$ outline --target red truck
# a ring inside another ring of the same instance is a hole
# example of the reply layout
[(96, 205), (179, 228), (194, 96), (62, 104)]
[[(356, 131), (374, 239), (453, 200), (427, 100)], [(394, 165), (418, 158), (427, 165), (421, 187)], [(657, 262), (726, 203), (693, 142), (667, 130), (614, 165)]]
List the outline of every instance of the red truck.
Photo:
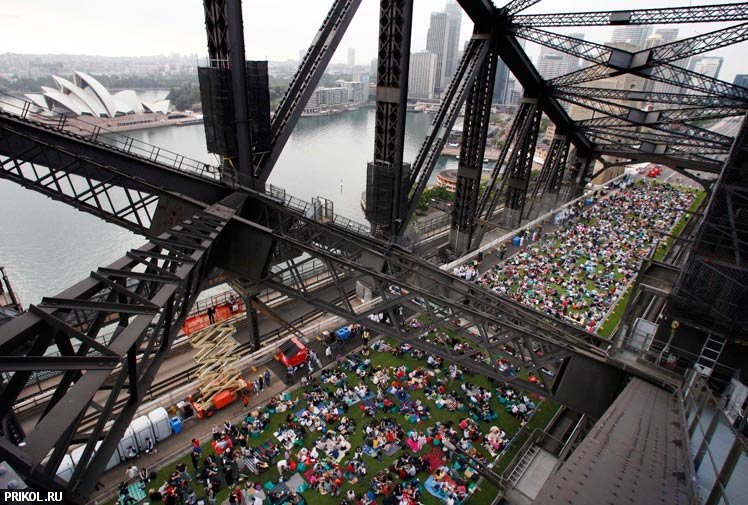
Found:
[(297, 367), (302, 364), (307, 362), (309, 358), (309, 349), (295, 337), (292, 337), (280, 347), (279, 352), (275, 355), (275, 359), (283, 364), (288, 368), (293, 367)]

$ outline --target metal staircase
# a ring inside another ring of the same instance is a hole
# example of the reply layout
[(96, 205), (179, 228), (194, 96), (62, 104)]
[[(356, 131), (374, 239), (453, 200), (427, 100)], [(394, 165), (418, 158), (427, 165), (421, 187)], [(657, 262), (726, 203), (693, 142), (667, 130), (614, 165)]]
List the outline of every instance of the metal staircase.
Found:
[(516, 466), (511, 473), (509, 477), (509, 481), (512, 486), (516, 486), (521, 478), (524, 474), (527, 469), (534, 459), (536, 455), (539, 451), (539, 449), (536, 445), (532, 445), (525, 453), (522, 458)]
[(697, 360), (697, 366), (699, 370), (703, 375), (710, 376), (721, 355), (726, 343), (726, 339), (722, 336), (713, 334), (710, 332), (705, 341)]

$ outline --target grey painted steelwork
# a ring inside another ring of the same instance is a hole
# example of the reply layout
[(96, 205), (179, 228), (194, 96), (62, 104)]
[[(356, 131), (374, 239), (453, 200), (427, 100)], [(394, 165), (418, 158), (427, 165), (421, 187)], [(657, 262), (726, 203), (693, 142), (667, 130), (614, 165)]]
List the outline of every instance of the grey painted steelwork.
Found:
[(477, 209), (486, 142), (490, 117), (493, 91), (498, 59), (498, 38), (491, 33), (488, 53), (480, 66), (469, 92), (465, 106), (465, 112), (455, 195), (451, 216), (450, 244), (455, 255), (461, 256), (478, 245), (473, 243), (474, 220), (477, 216)]
[(406, 193), (403, 186), (408, 175), (408, 168), (403, 166), (403, 154), (405, 137), (412, 16), (413, 0), (381, 0), (380, 5), (378, 58), (377, 63), (377, 85), (374, 148), (374, 159), (366, 169), (372, 172), (367, 178), (367, 194), (366, 214), (377, 236), (388, 240), (396, 229), (403, 213)]
[[(25, 445), (19, 448), (6, 438), (0, 438), (0, 453), (32, 486), (53, 489), (67, 488), (71, 493), (70, 500), (82, 501), (88, 496), (124, 433), (199, 293), (203, 281), (211, 268), (209, 260), (212, 246), (244, 203), (245, 195), (233, 194), (214, 205), (202, 209), (152, 242), (132, 251), (108, 267), (91, 273), (90, 277), (52, 298), (44, 298), (42, 302), (0, 329), (0, 352), (3, 369), (8, 365), (16, 371), (5, 385), (0, 397), (0, 418), (6, 418), (33, 371), (54, 368), (65, 372), (38, 422), (31, 432), (24, 436)], [(58, 465), (72, 443), (84, 443), (85, 449), (67, 485), (55, 476)], [(80, 433), (77, 427), (90, 408), (99, 411), (98, 421), (90, 432)], [(115, 335), (106, 346), (95, 339), (101, 329), (114, 321), (117, 325)], [(44, 357), (45, 351), (54, 344), (63, 356), (55, 361)], [(10, 361), (20, 349), (29, 349), (16, 369)], [(107, 400), (102, 406), (95, 398), (97, 392), (105, 392)], [(125, 404), (115, 404), (121, 394), (130, 399)]]
[[(150, 234), (155, 215), (140, 211), (157, 203), (164, 212), (175, 212), (182, 223), (111, 265), (0, 328), (0, 367), (15, 371), (2, 390), (0, 454), (36, 487), (64, 487), (53, 475), (70, 444), (89, 441), (69, 486), (76, 501), (84, 501), (125, 429), (207, 274), (216, 267), (235, 273), (245, 285), (260, 284), (467, 367), (476, 372), (551, 397), (574, 377), (563, 377), (573, 362), (640, 376), (659, 385), (672, 386), (670, 377), (606, 353), (606, 340), (476, 285), (459, 280), (397, 246), (374, 239), (368, 229), (320, 210), (269, 186), (266, 194), (253, 189), (252, 175), (184, 168), (181, 161), (165, 166), (158, 157), (133, 155), (130, 142), (116, 149), (60, 130), (65, 118), (56, 127), (32, 121), (26, 106), (21, 114), (0, 113), (0, 152), (4, 157), (1, 176), (139, 233)], [(662, 162), (679, 169), (719, 171), (727, 155), (729, 139), (701, 127), (696, 121), (743, 114), (748, 108), (748, 90), (671, 65), (686, 54), (699, 54), (746, 37), (743, 24), (680, 42), (634, 54), (549, 33), (532, 26), (553, 26), (547, 17), (515, 15), (538, 1), (518, 0), (498, 9), (489, 0), (459, 1), (476, 28), (427, 137), (397, 198), (407, 197), (407, 207), (396, 232), (403, 234), (459, 111), (470, 92), (464, 153), (472, 168), (485, 146), (486, 93), (496, 52), (525, 89), (527, 98), (520, 108), (488, 189), (475, 203), (475, 188), (466, 189), (459, 220), (480, 236), (480, 219), (492, 215), (499, 200), (521, 215), (525, 201), (541, 113), (555, 124), (558, 137), (540, 183), (543, 191), (554, 192), (571, 145), (577, 154), (572, 175), (581, 185), (597, 157), (605, 155)], [(262, 182), (267, 178), (361, 0), (336, 0), (273, 118), (271, 151), (254, 155), (253, 175)], [(723, 261), (744, 272), (743, 190), (739, 179), (728, 179), (725, 189), (733, 188), (709, 234), (712, 249), (732, 251)], [(39, 424), (27, 435), (20, 430), (12, 406), (29, 373), (50, 368), (65, 372)], [(336, 303), (316, 298), (303, 281), (302, 270), (310, 262), (324, 265), (343, 296), (345, 282), (359, 281), (373, 289), (380, 298), (355, 309), (345, 295)], [(609, 13), (609, 24), (633, 24), (645, 19), (747, 21), (745, 3), (732, 6)], [(518, 42), (518, 35), (592, 61), (594, 66), (545, 81)], [(230, 60), (225, 1), (217, 0), (205, 4), (210, 58), (216, 61)], [(610, 90), (576, 84), (624, 74), (688, 91), (668, 93), (640, 90)], [(397, 109), (396, 118), (388, 122), (380, 156), (397, 161), (401, 111)], [(459, 355), (446, 342), (427, 337), (438, 327), (451, 327), (471, 346)], [(534, 371), (537, 383), (507, 372), (491, 357), (500, 352), (513, 365)], [(600, 114), (594, 120), (575, 122), (564, 109), (573, 104)], [(78, 430), (82, 417), (92, 409), (107, 413), (93, 429)], [(103, 325), (116, 324), (115, 338), (107, 346), (95, 340)], [(43, 358), (44, 350), (54, 343), (63, 351), (60, 359)], [(92, 399), (106, 381), (109, 392), (102, 406)], [(113, 190), (124, 190), (124, 204), (109, 205)], [(742, 141), (731, 164), (743, 170)], [(559, 15), (558, 24), (569, 23), (588, 14)], [(411, 314), (425, 315), (424, 327), (411, 326)], [(383, 30), (385, 39), (405, 34), (393, 26)], [(241, 249), (250, 244), (259, 252), (248, 259)], [(383, 44), (393, 50), (389, 63), (404, 61), (395, 57), (396, 44)], [(95, 442), (104, 442), (94, 455)]]

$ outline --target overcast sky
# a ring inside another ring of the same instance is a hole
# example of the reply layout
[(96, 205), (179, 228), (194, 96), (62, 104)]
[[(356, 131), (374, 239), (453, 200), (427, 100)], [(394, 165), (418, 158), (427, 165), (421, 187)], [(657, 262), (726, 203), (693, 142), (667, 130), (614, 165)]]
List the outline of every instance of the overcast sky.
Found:
[[(85, 54), (113, 56), (148, 55), (174, 53), (206, 55), (207, 51), (202, 0), (131, 0), (121, 1), (99, 0), (1, 0), (0, 52), (32, 53)], [(299, 51), (307, 48), (331, 4), (331, 0), (243, 0), (247, 58), (276, 60), (298, 59)], [(332, 62), (347, 62), (347, 48), (355, 47), (357, 64), (368, 64), (376, 54), (378, 0), (364, 0), (340, 45)], [(723, 0), (543, 0), (525, 12), (529, 13), (591, 11), (731, 3)], [(415, 0), (411, 48), (414, 52), (425, 48), (430, 12), (442, 10), (446, 0)], [(746, 43), (714, 52), (726, 58), (720, 78), (731, 82), (736, 73), (748, 73), (748, 64), (745, 57)], [(604, 43), (609, 38), (610, 29), (575, 28), (565, 31), (586, 31), (588, 40)], [(679, 25), (681, 36), (691, 36), (716, 29), (715, 25)], [(471, 32), (472, 26), (468, 17), (463, 14), (460, 48)], [(534, 61), (538, 48), (530, 46), (526, 49)]]

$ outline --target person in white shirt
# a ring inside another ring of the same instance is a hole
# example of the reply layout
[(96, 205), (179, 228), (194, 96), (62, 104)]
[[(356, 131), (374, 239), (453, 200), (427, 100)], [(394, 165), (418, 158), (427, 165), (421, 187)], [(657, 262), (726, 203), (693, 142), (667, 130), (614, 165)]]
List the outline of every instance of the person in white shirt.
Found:
[(136, 480), (139, 476), (139, 471), (136, 465), (135, 464), (131, 464), (126, 470), (126, 474), (129, 480), (132, 481)]

